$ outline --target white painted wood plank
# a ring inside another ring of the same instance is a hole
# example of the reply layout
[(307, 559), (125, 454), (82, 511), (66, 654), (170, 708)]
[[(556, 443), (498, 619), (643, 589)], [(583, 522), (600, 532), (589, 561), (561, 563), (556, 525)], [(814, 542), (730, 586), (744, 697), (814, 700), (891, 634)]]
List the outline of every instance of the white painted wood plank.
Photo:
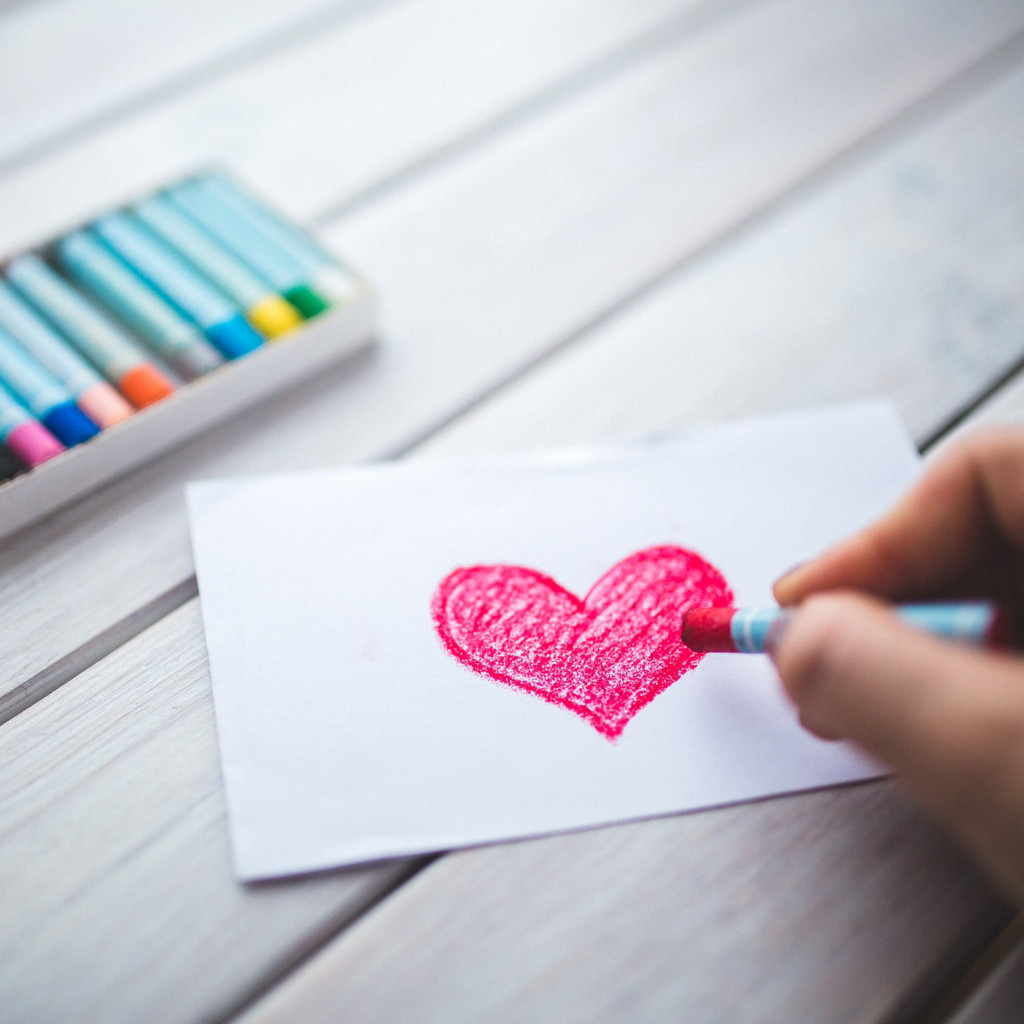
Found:
[(432, 865), (351, 928), (241, 1018), (246, 1024), (346, 1019), (394, 1024), (493, 1022), (725, 1021), (755, 1024), (776, 1020), (828, 1024), (880, 1021), (896, 1010), (910, 1009), (935, 981), (933, 971), (948, 968), (973, 951), (1008, 916), (963, 857), (886, 782), (565, 836), (451, 854)]
[(48, 0), (44, 3), (21, 4), (0, 14), (0, 169), (28, 157), (26, 152), (57, 141), (62, 132), (81, 131), (82, 123), (110, 116), (153, 95), (193, 88), (197, 80), (215, 74), (221, 65), (252, 59), (261, 47), (280, 45), (281, 41), (336, 20), (359, 2), (328, 3), (323, 0), (293, 0), (285, 5), (266, 0), (145, 0)]
[[(325, 377), (32, 531), (0, 551), (0, 646), (0, 690), (9, 713), (49, 685), (51, 666), (78, 653), (88, 659), (93, 642), (186, 581), (192, 573), (179, 487), (191, 477), (321, 465), (380, 455), (416, 437), (688, 255), (851, 144), (984, 50), (1008, 25), (1005, 3), (867, 2), (856, 19), (847, 5), (784, 0), (670, 49), (538, 117), (459, 162), (339, 223), (330, 238), (379, 284), (388, 310), (380, 359), (347, 381)], [(613, 376), (596, 379), (586, 393), (588, 406), (617, 402)], [(816, 37), (814, 63), (801, 62), (800, 31)], [(821, 353), (819, 388), (835, 373), (827, 349)], [(859, 351), (857, 360), (871, 366), (885, 349)], [(509, 435), (531, 439), (532, 426), (517, 421)], [(757, 404), (761, 381), (757, 377), (749, 403)]]
[[(826, 401), (886, 393), (896, 401), (914, 437), (923, 442), (951, 414), (1024, 356), (1024, 146), (1024, 69), (1018, 69), (885, 152), (764, 223), (757, 234), (718, 250), (588, 334), (584, 344), (570, 347), (426, 444), (425, 452), (466, 454), (637, 436), (712, 420)], [(987, 406), (977, 421), (1024, 417), (1023, 379)]]
[(1020, 943), (1009, 953), (978, 990), (950, 1020), (948, 1024), (1018, 1024), (1024, 1012), (1024, 943)]
[(7, 1021), (219, 1020), (262, 983), (280, 973), (404, 875), (408, 867), (398, 864), (244, 888), (231, 877), (204, 643), (195, 600), (62, 689), (61, 700), (44, 702), (0, 729), (0, 1014)]
[[(656, 47), (664, 35), (670, 40), (745, 5), (739, 0), (716, 6), (708, 0), (524, 0), (512, 5), (495, 0), (406, 0), (377, 4), (360, 17), (341, 21), (304, 41), (226, 72), (197, 90), (144, 105), (141, 110), (6, 175), (0, 181), (0, 252), (23, 246), (178, 175), (212, 163), (228, 163), (287, 210), (305, 217), (360, 189), (515, 106), (639, 38)], [(998, 26), (982, 30), (999, 35)]]

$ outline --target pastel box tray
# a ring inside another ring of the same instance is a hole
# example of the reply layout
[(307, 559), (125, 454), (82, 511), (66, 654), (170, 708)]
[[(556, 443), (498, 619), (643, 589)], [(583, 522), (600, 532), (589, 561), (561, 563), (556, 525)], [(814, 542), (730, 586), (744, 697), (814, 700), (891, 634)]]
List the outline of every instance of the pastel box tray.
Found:
[(180, 385), (170, 397), (138, 411), (92, 438), (0, 485), (0, 538), (4, 538), (175, 447), (260, 400), (314, 374), (317, 370), (352, 358), (373, 345), (377, 298), (367, 282), (354, 273), (355, 284), (348, 298), (246, 356), (229, 361), (194, 380)]

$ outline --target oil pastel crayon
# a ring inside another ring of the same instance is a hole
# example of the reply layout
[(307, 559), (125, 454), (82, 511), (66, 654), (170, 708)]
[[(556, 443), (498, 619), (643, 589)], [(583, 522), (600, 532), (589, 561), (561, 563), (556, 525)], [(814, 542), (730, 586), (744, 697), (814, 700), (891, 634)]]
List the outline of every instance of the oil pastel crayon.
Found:
[(129, 417), (134, 409), (119, 392), (61, 336), (24, 299), (0, 280), (0, 325), (41, 365), (66, 388), (77, 405), (94, 423), (105, 429)]
[(211, 173), (195, 179), (202, 182), (207, 193), (223, 206), (232, 210), (239, 218), (247, 220), (269, 240), (306, 268), (315, 289), (333, 302), (344, 303), (354, 298), (359, 289), (358, 279), (332, 255), (307, 234), (277, 215), (273, 211), (256, 201), (227, 177)]
[(330, 301), (313, 286), (308, 268), (245, 217), (241, 217), (234, 209), (222, 203), (215, 190), (210, 189), (208, 179), (193, 178), (165, 193), (186, 213), (212, 234), (264, 279), (307, 318), (314, 316), (329, 308)]
[(0, 441), (20, 460), (30, 468), (34, 467), (62, 453), (66, 449), (16, 398), (4, 385), (0, 383)]
[(130, 327), (170, 366), (185, 380), (192, 380), (223, 364), (224, 359), (193, 323), (182, 316), (89, 231), (78, 231), (61, 239), (55, 246), (55, 254), (62, 269), (89, 295), (97, 299)]
[[(792, 609), (776, 607), (756, 607), (752, 608), (708, 608), (694, 609), (684, 614), (681, 626), (681, 641), (694, 652), (764, 653), (794, 613)], [(1009, 639), (1006, 617), (996, 604), (982, 601), (899, 605), (892, 610), (904, 622), (943, 638), (982, 647), (1006, 647)]]
[(68, 449), (97, 435), (101, 429), (79, 409), (66, 389), (27, 353), (8, 332), (0, 328), (0, 380), (19, 401)]
[(130, 337), (76, 291), (37, 256), (29, 254), (16, 258), (7, 267), (7, 279), (74, 344), (77, 349), (134, 405), (141, 408), (162, 400), (173, 393), (174, 385)]
[(27, 471), (29, 467), (21, 460), (14, 455), (6, 445), (0, 443), (0, 482), (4, 482), (13, 478)]
[(135, 204), (133, 211), (151, 230), (203, 272), (206, 276), (240, 306), (246, 319), (266, 338), (277, 338), (302, 324), (303, 318), (299, 311), (280, 295), (272, 291), (269, 286), (219, 242), (164, 196), (155, 196)]
[(93, 229), (112, 250), (182, 313), (194, 321), (217, 350), (231, 360), (247, 354), (263, 345), (263, 339), (243, 317), (238, 307), (136, 218), (126, 213), (113, 213), (94, 221)]

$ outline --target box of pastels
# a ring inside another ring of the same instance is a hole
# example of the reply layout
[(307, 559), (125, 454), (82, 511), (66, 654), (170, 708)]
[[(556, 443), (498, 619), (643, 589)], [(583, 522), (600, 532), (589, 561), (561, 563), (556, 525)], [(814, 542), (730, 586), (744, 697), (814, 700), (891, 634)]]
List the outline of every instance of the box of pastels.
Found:
[(371, 344), (375, 300), (368, 285), (300, 230), (220, 174), (204, 172), (92, 220), (34, 250), (9, 257), (0, 270), (0, 537), (48, 514), (265, 396)]

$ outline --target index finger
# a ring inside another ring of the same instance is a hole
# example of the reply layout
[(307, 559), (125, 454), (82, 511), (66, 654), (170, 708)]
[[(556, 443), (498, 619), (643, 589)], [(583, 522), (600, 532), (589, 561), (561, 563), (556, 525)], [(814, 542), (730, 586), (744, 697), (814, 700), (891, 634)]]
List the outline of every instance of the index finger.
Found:
[(781, 578), (775, 585), (775, 596), (781, 604), (796, 604), (811, 593), (842, 588), (858, 589), (893, 599), (930, 597), (955, 586), (987, 565), (1024, 549), (1024, 427), (982, 431), (964, 440), (938, 461), (886, 516), (872, 526)]

